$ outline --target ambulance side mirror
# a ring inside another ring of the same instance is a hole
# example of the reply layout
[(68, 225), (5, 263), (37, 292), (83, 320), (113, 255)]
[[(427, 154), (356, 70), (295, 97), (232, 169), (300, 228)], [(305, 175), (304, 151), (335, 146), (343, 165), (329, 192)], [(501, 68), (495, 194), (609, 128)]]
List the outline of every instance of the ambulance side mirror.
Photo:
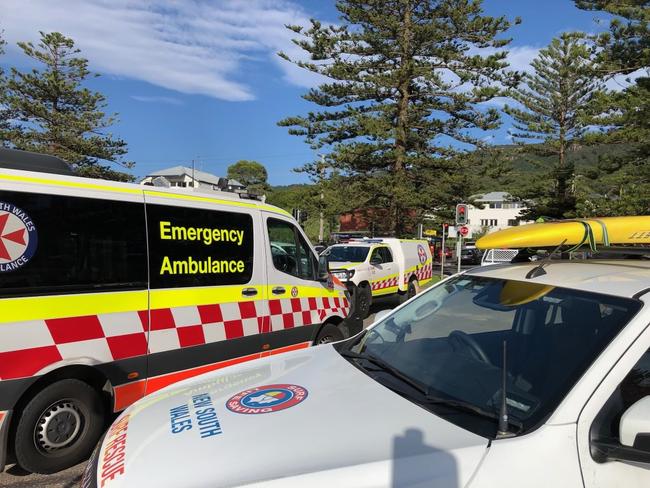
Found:
[(324, 256), (319, 256), (318, 267), (318, 281), (327, 281), (329, 276), (329, 264), (327, 258)]

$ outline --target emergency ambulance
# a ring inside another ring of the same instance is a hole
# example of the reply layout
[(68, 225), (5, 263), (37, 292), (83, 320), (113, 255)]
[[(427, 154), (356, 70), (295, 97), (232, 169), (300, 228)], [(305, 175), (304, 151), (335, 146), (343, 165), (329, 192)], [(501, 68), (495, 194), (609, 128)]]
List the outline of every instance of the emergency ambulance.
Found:
[(104, 429), (107, 418), (137, 400), (176, 381), (231, 365), (353, 335), (346, 320), (350, 306), (345, 287), (319, 267), (319, 260), (297, 222), (281, 209), (228, 192), (199, 193), (191, 190), (136, 185), (17, 170), (0, 170), (0, 471), (6, 463), (15, 461), (26, 470), (48, 474), (87, 459)]
[(334, 276), (357, 288), (359, 313), (363, 318), (368, 315), (373, 297), (390, 295), (399, 293), (405, 300), (415, 295), (419, 287), (430, 281), (432, 277), (432, 258), (430, 249), (426, 240), (412, 240), (392, 238), (351, 239), (348, 243), (333, 245), (321, 254), (326, 258)]
[[(131, 406), (118, 418), (92, 456), (81, 484), (86, 488), (173, 487), (384, 487), (489, 488), (608, 487), (648, 488), (650, 480), (650, 260), (650, 216), (629, 239), (647, 247), (634, 247), (624, 259), (556, 260), (478, 267), (445, 279), (381, 318), (376, 324), (348, 340), (239, 365), (173, 385)], [(554, 242), (566, 242), (561, 234)]]

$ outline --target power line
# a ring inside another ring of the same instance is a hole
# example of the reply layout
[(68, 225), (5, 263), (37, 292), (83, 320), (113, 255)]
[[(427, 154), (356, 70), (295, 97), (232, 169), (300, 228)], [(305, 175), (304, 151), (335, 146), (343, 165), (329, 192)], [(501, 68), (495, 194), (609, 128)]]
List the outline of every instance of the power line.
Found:
[[(299, 153), (295, 153), (291, 154), (287, 154), (267, 155), (251, 157), (250, 159), (255, 159), (259, 160), (280, 158), (297, 157), (315, 157), (315, 154)], [(187, 162), (196, 157), (195, 155), (183, 158), (176, 158), (172, 159), (168, 158), (144, 159), (135, 159), (135, 163), (160, 162), (164, 161), (171, 162)], [(207, 161), (233, 161), (233, 162), (247, 158), (240, 156), (218, 156), (201, 156), (200, 160)]]

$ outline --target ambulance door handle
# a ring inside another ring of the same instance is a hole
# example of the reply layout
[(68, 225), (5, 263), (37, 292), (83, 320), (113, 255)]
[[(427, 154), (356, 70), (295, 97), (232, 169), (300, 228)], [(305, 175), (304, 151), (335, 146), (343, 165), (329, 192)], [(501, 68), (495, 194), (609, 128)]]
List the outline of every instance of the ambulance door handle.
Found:
[(283, 287), (281, 287), (277, 286), (279, 287), (275, 287), (272, 289), (272, 293), (276, 295), (281, 295), (285, 293), (286, 291), (287, 290)]
[(256, 288), (244, 288), (242, 291), (242, 295), (247, 296), (253, 296), (257, 295), (258, 292)]

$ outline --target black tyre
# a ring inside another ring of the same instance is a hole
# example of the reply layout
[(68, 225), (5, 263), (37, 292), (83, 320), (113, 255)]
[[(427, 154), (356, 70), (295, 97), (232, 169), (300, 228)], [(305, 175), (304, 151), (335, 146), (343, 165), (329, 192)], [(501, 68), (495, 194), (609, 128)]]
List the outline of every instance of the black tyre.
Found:
[(405, 302), (416, 295), (417, 293), (417, 287), (418, 283), (417, 279), (412, 279), (409, 283), (406, 292), (403, 292), (400, 296), (400, 304)]
[(325, 344), (342, 340), (344, 338), (343, 334), (339, 328), (334, 325), (330, 324), (325, 324), (319, 332), (317, 337), (314, 342), (314, 345), (318, 345)]
[(103, 431), (105, 422), (105, 406), (99, 393), (86, 383), (75, 379), (64, 379), (45, 388), (32, 398), (21, 413), (15, 432), (15, 453), (18, 464), (27, 471), (44, 474), (50, 474), (70, 467), (88, 458), (96, 444)]
[(357, 300), (358, 314), (361, 319), (365, 319), (369, 314), (372, 301), (372, 295), (370, 287), (366, 283), (358, 287), (358, 295)]

